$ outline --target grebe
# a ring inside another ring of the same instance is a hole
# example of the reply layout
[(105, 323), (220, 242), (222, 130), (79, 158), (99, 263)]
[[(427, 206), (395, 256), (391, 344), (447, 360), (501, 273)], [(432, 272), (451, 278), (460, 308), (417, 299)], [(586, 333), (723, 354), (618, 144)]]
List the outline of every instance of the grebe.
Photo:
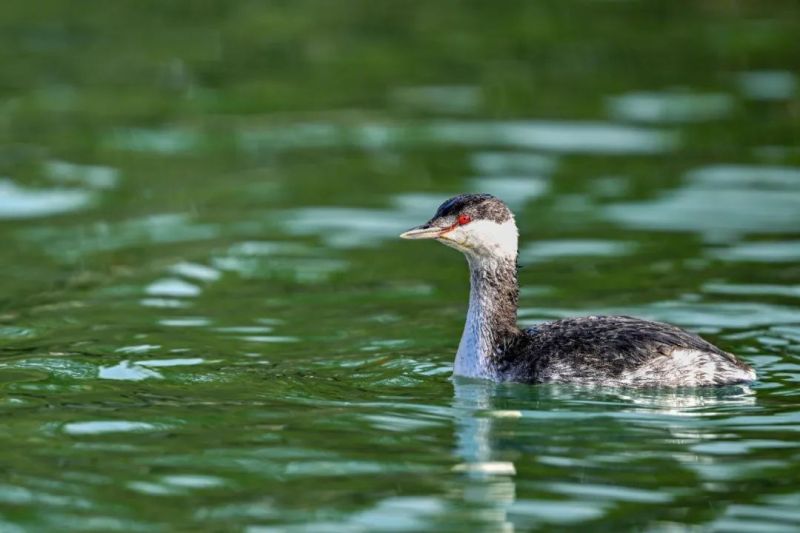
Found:
[(400, 235), (403, 239), (434, 239), (465, 254), (469, 266), (471, 286), (467, 319), (455, 359), (454, 374), (467, 377), (526, 383), (558, 382), (634, 386), (694, 386), (719, 385), (752, 382), (757, 376), (751, 367), (696, 335), (671, 325), (627, 316), (591, 316), (562, 319), (523, 330), (517, 326), (518, 290), (517, 268), (518, 232), (512, 212), (502, 201), (489, 194), (462, 194), (444, 202), (429, 221)]

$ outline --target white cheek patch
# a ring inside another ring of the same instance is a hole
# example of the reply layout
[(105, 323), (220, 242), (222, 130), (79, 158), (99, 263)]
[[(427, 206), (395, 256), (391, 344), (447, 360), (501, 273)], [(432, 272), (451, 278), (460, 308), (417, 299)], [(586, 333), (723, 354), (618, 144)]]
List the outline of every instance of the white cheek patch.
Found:
[(436, 240), (450, 247), (465, 253), (470, 252), (467, 242), (467, 236), (464, 231), (464, 227), (457, 227), (448, 231)]
[(490, 220), (477, 220), (456, 229), (464, 235), (458, 239), (471, 249), (482, 254), (500, 257), (516, 257), (518, 244), (518, 231), (512, 217), (501, 224)]

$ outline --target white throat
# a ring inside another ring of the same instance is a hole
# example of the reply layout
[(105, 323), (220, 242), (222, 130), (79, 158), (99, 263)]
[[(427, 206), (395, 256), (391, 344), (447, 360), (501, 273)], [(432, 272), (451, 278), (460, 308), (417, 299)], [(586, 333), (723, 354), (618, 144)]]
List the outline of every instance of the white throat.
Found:
[(501, 355), (498, 351), (500, 328), (504, 331), (509, 327), (516, 327), (516, 302), (517, 286), (516, 269), (517, 247), (517, 227), (511, 219), (502, 224), (489, 221), (477, 221), (469, 225), (482, 225), (477, 228), (471, 227), (466, 243), (470, 249), (465, 252), (470, 269), (470, 296), (466, 321), (456, 356), (454, 367), (454, 375), (476, 378), (494, 378), (496, 373), (494, 362)]
[(492, 351), (493, 338), (489, 323), (486, 319), (487, 311), (486, 302), (482, 302), (478, 290), (472, 285), (470, 292), (469, 305), (465, 324), (458, 348), (454, 365), (454, 375), (476, 378), (491, 377), (488, 354)]

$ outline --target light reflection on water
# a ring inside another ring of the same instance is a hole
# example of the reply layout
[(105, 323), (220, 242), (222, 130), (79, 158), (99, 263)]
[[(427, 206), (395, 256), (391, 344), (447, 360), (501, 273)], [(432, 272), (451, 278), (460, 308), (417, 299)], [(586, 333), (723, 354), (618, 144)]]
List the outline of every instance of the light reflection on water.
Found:
[(34, 189), (24, 188), (7, 179), (0, 179), (0, 219), (23, 219), (50, 216), (89, 207), (93, 196), (88, 191), (68, 189)]
[(788, 100), (797, 94), (798, 86), (797, 74), (791, 71), (771, 70), (763, 70), (759, 71), (750, 71), (738, 73), (738, 82), (741, 90), (747, 97), (757, 100)]
[(698, 231), (711, 240), (728, 240), (741, 234), (763, 234), (788, 232), (800, 225), (800, 168), (788, 167), (719, 165), (692, 170), (685, 177), (687, 185), (652, 201), (612, 204), (605, 209), (611, 219), (630, 227), (672, 231)]
[[(680, 142), (675, 132), (603, 122), (531, 121), (496, 122), (436, 121), (431, 123), (409, 124), (368, 123), (356, 126), (326, 122), (255, 126), (243, 130), (239, 136), (239, 143), (244, 151), (251, 153), (275, 150), (342, 148), (357, 148), (368, 150), (416, 147), (434, 145), (497, 147), (540, 150), (557, 153), (621, 154), (655, 154), (673, 151)], [(201, 146), (199, 138), (190, 144), (189, 132), (168, 130), (146, 133), (156, 139), (164, 139), (163, 144), (152, 151), (181, 153)], [(128, 141), (121, 141), (115, 146), (125, 149), (140, 150), (143, 146), (137, 141), (143, 133), (139, 133)]]
[(635, 92), (614, 97), (609, 100), (609, 111), (613, 117), (623, 120), (658, 123), (700, 122), (708, 120), (720, 119), (730, 114), (733, 109), (734, 101), (731, 96), (719, 93), (697, 94), (673, 91), (660, 93), (652, 92)]
[[(721, 328), (754, 328), (761, 326), (783, 324), (793, 324), (799, 321), (797, 311), (794, 307), (759, 303), (707, 302), (660, 301), (647, 305), (631, 307), (607, 308), (586, 310), (581, 314), (619, 314), (639, 316), (685, 326)], [(552, 308), (520, 308), (520, 318), (539, 316), (554, 317), (565, 317), (575, 315), (577, 311), (568, 309), (557, 309)]]
[(463, 85), (453, 85), (451, 86), (429, 86), (401, 87), (391, 91), (391, 100), (399, 106), (418, 110), (429, 111), (436, 113), (442, 113), (465, 114), (477, 111), (482, 99), (480, 87)]
[[(389, 123), (367, 123), (355, 125), (321, 122), (250, 126), (240, 131), (238, 144), (247, 153), (301, 149), (356, 148), (367, 150), (416, 147), (434, 145), (497, 147), (540, 150), (557, 153), (623, 154), (655, 154), (669, 152), (679, 147), (679, 139), (675, 132), (604, 122), (537, 121), (482, 122), (442, 120), (428, 123), (393, 124)], [(111, 146), (118, 149), (166, 154), (182, 154), (201, 149), (213, 141), (204, 138), (201, 133), (181, 128), (158, 130), (130, 130), (118, 132), (112, 136)]]

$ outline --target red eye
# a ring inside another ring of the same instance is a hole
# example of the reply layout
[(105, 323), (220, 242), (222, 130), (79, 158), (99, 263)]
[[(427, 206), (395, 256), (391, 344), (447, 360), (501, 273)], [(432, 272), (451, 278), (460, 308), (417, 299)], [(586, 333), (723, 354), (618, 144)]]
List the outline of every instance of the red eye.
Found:
[(471, 221), (471, 217), (466, 214), (462, 214), (458, 216), (457, 221), (458, 225), (463, 225), (467, 224)]

